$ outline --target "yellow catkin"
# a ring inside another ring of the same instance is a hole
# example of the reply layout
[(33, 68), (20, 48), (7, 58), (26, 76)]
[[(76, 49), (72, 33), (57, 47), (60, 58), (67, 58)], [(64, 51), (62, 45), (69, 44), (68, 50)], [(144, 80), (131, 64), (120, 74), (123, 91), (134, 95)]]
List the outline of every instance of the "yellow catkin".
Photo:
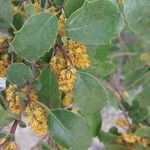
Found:
[(76, 79), (76, 69), (74, 68), (68, 68), (66, 69), (61, 71), (59, 77), (58, 76), (59, 89), (64, 92), (67, 92), (72, 90)]
[(145, 147), (149, 146), (148, 145), (148, 139), (147, 139), (143, 137), (137, 137), (137, 142)]
[(115, 122), (116, 125), (122, 127), (128, 127), (128, 121), (124, 118), (118, 118)]
[(36, 104), (30, 104), (27, 108), (26, 106), (25, 115), (27, 118), (28, 123), (29, 125), (32, 129), (34, 133), (40, 136), (44, 135), (48, 133), (48, 124), (46, 116), (46, 113), (44, 109), (40, 106)]
[(55, 15), (57, 14), (57, 9), (53, 6), (49, 8), (44, 11), (49, 12)]
[(85, 45), (81, 43), (73, 41), (74, 40), (68, 40), (64, 45), (64, 46), (66, 49), (72, 62), (74, 67), (82, 68), (82, 69), (86, 68), (90, 66), (90, 61), (87, 53), (87, 49)]
[(17, 86), (15, 85), (9, 85), (6, 89), (5, 94), (6, 92), (6, 99), (8, 102), (8, 106), (11, 112), (15, 113), (19, 113), (21, 109), (20, 106), (20, 99), (18, 95), (16, 94), (17, 88)]
[(60, 16), (58, 20), (58, 31), (61, 37), (64, 37), (65, 35), (65, 19), (66, 21), (64, 14), (60, 15)]
[(6, 36), (5, 36), (1, 34), (0, 35), (0, 46), (7, 40)]
[(5, 55), (1, 54), (0, 57), (0, 77), (6, 77), (6, 70), (10, 63), (9, 57), (6, 53)]
[[(38, 101), (38, 97), (35, 91), (36, 90), (31, 89), (29, 95), (29, 101), (33, 103), (37, 101)], [(25, 96), (27, 93), (27, 88), (26, 87), (22, 89), (21, 91)]]
[(14, 16), (17, 12), (18, 14), (19, 8), (19, 6), (13, 5), (12, 4), (12, 9)]
[(57, 76), (61, 73), (59, 72), (63, 70), (67, 67), (67, 64), (62, 54), (57, 54), (51, 59), (50, 64), (50, 65), (52, 69)]
[(17, 150), (17, 146), (15, 142), (10, 142), (5, 146), (4, 150)]
[(116, 142), (119, 144), (136, 144), (137, 143), (144, 146), (145, 147), (147, 147), (149, 142), (147, 141), (149, 140), (143, 137), (137, 136), (135, 134), (131, 133), (123, 133), (122, 135), (117, 138)]
[(36, 1), (33, 5), (33, 9), (34, 13), (37, 13), (35, 14), (42, 12), (42, 9), (39, 3), (37, 2)]
[(150, 55), (146, 52), (145, 52), (141, 54), (140, 59), (142, 62), (148, 62), (150, 59)]
[(65, 95), (63, 99), (63, 106), (66, 107), (70, 106), (73, 101), (72, 96), (72, 92), (70, 91), (66, 93), (65, 94)]
[(137, 136), (135, 134), (131, 133), (123, 133), (123, 135), (122, 135), (125, 142), (131, 144), (135, 144), (137, 140)]
[[(21, 98), (16, 94), (17, 90), (17, 86), (15, 85), (9, 85), (6, 89), (6, 99), (8, 102), (8, 106), (11, 112), (15, 113), (19, 113), (21, 110), (21, 104), (20, 106)], [(31, 90), (29, 94), (29, 101), (33, 103), (37, 101), (38, 99), (38, 98), (35, 91), (32, 89)], [(21, 93), (25, 95), (26, 95), (26, 88), (24, 88), (20, 90)]]

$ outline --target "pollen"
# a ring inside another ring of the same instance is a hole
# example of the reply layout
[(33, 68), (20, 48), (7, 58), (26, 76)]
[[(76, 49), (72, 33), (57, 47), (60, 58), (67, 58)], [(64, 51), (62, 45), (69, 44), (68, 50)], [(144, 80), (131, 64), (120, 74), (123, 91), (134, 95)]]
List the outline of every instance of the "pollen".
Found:
[(68, 53), (70, 58), (72, 61), (74, 67), (80, 68), (85, 69), (83, 68), (88, 68), (90, 65), (90, 61), (87, 53), (87, 49), (85, 45), (81, 43), (73, 41), (74, 40), (68, 40), (65, 44), (64, 46), (66, 49)]
[(9, 85), (7, 88), (5, 94), (6, 92), (6, 99), (8, 102), (8, 106), (11, 112), (16, 113), (18, 114), (20, 111), (21, 110), (20, 105), (20, 97), (16, 94), (17, 88), (17, 86), (15, 85)]
[(55, 15), (57, 14), (57, 9), (53, 6), (49, 8), (44, 11), (49, 12)]
[(48, 133), (48, 124), (46, 116), (46, 113), (44, 109), (42, 109), (44, 108), (36, 104), (30, 104), (27, 108), (26, 106), (25, 115), (27, 118), (27, 120), (29, 125), (32, 129), (34, 133), (40, 136), (44, 135)]
[(37, 2), (36, 1), (33, 5), (33, 10), (36, 14), (42, 12), (42, 9), (39, 3)]
[(70, 106), (73, 101), (72, 96), (72, 92), (70, 91), (66, 93), (65, 94), (65, 95), (63, 99), (63, 106), (66, 107)]
[(117, 126), (124, 127), (128, 127), (128, 121), (124, 118), (118, 118), (115, 123), (116, 123)]
[(135, 134), (131, 133), (124, 133), (123, 136), (124, 141), (127, 143), (132, 144), (136, 143), (137, 139), (137, 136)]
[(15, 142), (13, 141), (8, 143), (7, 144), (4, 148), (4, 150), (17, 150), (17, 146)]
[(76, 79), (76, 70), (77, 69), (73, 68), (68, 67), (67, 69), (61, 71), (59, 77), (58, 76), (59, 89), (64, 92), (67, 92), (72, 90)]
[(1, 54), (0, 55), (0, 77), (6, 77), (6, 70), (10, 63), (9, 57), (6, 53), (5, 55)]
[(58, 76), (62, 70), (64, 70), (67, 66), (67, 64), (65, 60), (63, 55), (59, 54), (57, 54), (51, 59), (50, 64), (50, 65), (55, 74)]
[(61, 14), (58, 20), (58, 31), (61, 37), (64, 37), (65, 35), (65, 22), (66, 18), (65, 17), (63, 13), (62, 16)]

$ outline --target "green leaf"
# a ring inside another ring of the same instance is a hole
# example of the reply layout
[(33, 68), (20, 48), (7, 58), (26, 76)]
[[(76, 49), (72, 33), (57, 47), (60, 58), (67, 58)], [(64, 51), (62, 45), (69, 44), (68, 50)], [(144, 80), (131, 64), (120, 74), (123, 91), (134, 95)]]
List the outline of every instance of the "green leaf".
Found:
[(76, 0), (78, 1), (72, 0), (67, 0), (64, 7), (65, 15), (67, 18), (75, 11), (80, 8), (83, 4), (85, 0)]
[(1, 128), (7, 125), (11, 122), (8, 118), (9, 115), (10, 117), (10, 112), (4, 109), (3, 108), (0, 104), (0, 119), (1, 117), (0, 122), (0, 128)]
[(103, 78), (111, 74), (116, 68), (115, 64), (113, 64), (113, 63), (108, 61), (100, 63), (101, 62), (96, 61), (92, 64), (94, 65), (92, 65), (87, 69), (85, 71), (95, 76)]
[(22, 128), (26, 128), (27, 126), (25, 122), (21, 120), (19, 120), (19, 126)]
[(0, 0), (0, 27), (10, 27), (11, 22), (12, 24), (13, 18), (13, 17), (11, 5), (11, 1), (9, 0)]
[(107, 103), (108, 98), (108, 94), (99, 81), (93, 76), (88, 73), (81, 71), (79, 71), (77, 76), (77, 80), (74, 89), (74, 103), (78, 105), (78, 106), (81, 110), (82, 113), (90, 115), (90, 114), (94, 114), (100, 111)]
[(67, 0), (54, 0), (54, 4), (58, 6), (62, 6), (64, 2), (65, 1)]
[(67, 149), (68, 145), (72, 150), (84, 150), (88, 149), (89, 146), (91, 141), (92, 136), (91, 129), (90, 129), (86, 119), (83, 117), (79, 115), (73, 113), (69, 111), (61, 109), (57, 109), (52, 112), (49, 112), (48, 122), (49, 128), (50, 133), (56, 141), (57, 142), (63, 146), (65, 146)]
[(143, 41), (145, 45), (150, 46), (150, 27), (149, 29), (150, 23), (150, 9), (149, 11), (150, 5), (150, 1), (148, 0), (134, 0), (136, 1), (132, 0), (125, 0), (124, 3), (124, 11), (128, 22), (130, 27), (140, 36)]
[(14, 15), (13, 20), (13, 24), (17, 30), (20, 30), (24, 23), (24, 20), (21, 14), (19, 13), (18, 13)]
[(48, 52), (53, 45), (55, 41), (57, 32), (57, 20), (56, 16), (51, 14), (52, 13), (42, 13), (34, 15), (30, 16), (23, 26), (20, 31), (16, 32), (16, 35), (14, 39), (11, 44), (12, 47), (15, 53), (25, 59), (29, 61), (37, 60), (37, 59), (41, 57), (47, 52)]
[(106, 44), (110, 42), (110, 40), (118, 35), (124, 27), (123, 17), (122, 16), (119, 12), (118, 6), (114, 0), (85, 0), (85, 1), (82, 7), (75, 12), (68, 18), (66, 26), (66, 30), (68, 33), (69, 37), (82, 42), (88, 45), (93, 45)]
[(150, 139), (150, 128), (149, 127), (145, 127), (143, 128), (138, 128), (135, 133), (138, 137), (139, 136), (146, 137)]
[(127, 146), (114, 144), (107, 144), (109, 145), (105, 145), (105, 149), (108, 150), (127, 150), (128, 149)]
[(26, 64), (20, 63), (14, 63), (8, 67), (6, 73), (7, 71), (7, 80), (12, 83), (17, 85), (21, 85), (27, 82), (27, 81), (31, 81), (32, 82), (34, 78), (33, 74), (29, 66), (24, 65)]
[(92, 59), (96, 60), (100, 62), (104, 62), (108, 60), (108, 58), (106, 57), (108, 57), (111, 46), (109, 45), (100, 45), (96, 46), (90, 45), (88, 47), (88, 53), (91, 59)]
[(56, 77), (49, 67), (49, 66), (43, 69), (41, 74), (39, 78), (40, 83), (41, 81), (42, 87), (40, 91), (37, 91), (38, 97), (39, 95), (39, 100), (46, 105), (51, 108), (54, 108), (59, 107), (61, 98), (61, 95), (58, 87), (58, 83)]
[(35, 14), (34, 10), (33, 9), (33, 5), (31, 1), (32, 0), (28, 0), (28, 3), (25, 5), (24, 6), (25, 12), (28, 17), (30, 17), (30, 16)]
[(51, 112), (48, 112), (48, 123), (49, 131), (52, 136), (56, 142), (57, 142), (61, 145), (67, 148), (71, 147), (70, 146), (71, 141), (69, 140), (71, 140), (71, 136), (68, 130), (62, 123), (56, 115)]
[(101, 115), (100, 117), (100, 113), (95, 113), (97, 114), (93, 114), (89, 116), (87, 116), (87, 117), (90, 127), (91, 128), (93, 133), (93, 137), (97, 136), (98, 134), (98, 132), (101, 126), (102, 120)]
[(113, 144), (116, 140), (117, 136), (110, 133), (107, 133), (103, 131), (99, 131), (99, 133), (98, 137), (100, 140), (101, 141), (104, 143), (106, 143)]
[(48, 143), (45, 142), (40, 145), (40, 150), (52, 150), (52, 149)]

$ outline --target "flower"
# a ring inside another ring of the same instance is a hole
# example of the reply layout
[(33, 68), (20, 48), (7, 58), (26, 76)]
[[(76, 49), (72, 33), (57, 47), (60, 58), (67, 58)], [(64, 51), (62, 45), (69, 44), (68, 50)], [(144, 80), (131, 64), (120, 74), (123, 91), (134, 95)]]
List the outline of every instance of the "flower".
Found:
[(68, 67), (67, 69), (61, 71), (59, 77), (58, 76), (59, 89), (64, 92), (67, 92), (72, 90), (76, 79), (76, 70), (77, 69), (73, 68)]
[(10, 63), (9, 57), (8, 54), (3, 55), (2, 53), (0, 56), (0, 77), (6, 77), (6, 70)]
[(57, 9), (53, 6), (49, 8), (44, 11), (49, 12), (55, 15), (57, 14)]
[(67, 64), (65, 60), (63, 55), (61, 54), (57, 54), (51, 59), (50, 64), (50, 65), (52, 69), (57, 76), (61, 73), (59, 72), (63, 70), (67, 67)]
[(115, 123), (117, 126), (124, 127), (128, 127), (128, 123), (127, 119), (123, 118), (118, 118)]
[(42, 109), (44, 108), (34, 103), (33, 103), (31, 104), (27, 107), (26, 107), (25, 111), (25, 115), (27, 118), (28, 123), (29, 125), (32, 129), (35, 134), (40, 135), (38, 136), (44, 135), (48, 133), (48, 124), (46, 116), (46, 113), (44, 109)]
[(64, 37), (65, 35), (65, 19), (66, 21), (64, 14), (60, 15), (60, 16), (58, 20), (58, 31), (61, 37)]
[(72, 96), (72, 92), (70, 91), (66, 93), (65, 94), (65, 95), (63, 99), (63, 105), (64, 107), (68, 107), (72, 102), (73, 101)]
[(33, 10), (36, 14), (42, 12), (42, 9), (39, 3), (37, 2), (36, 1), (33, 5)]
[(88, 68), (90, 66), (90, 62), (87, 52), (86, 46), (84, 44), (77, 42), (74, 41), (70, 39), (71, 40), (69, 40), (64, 44), (64, 48), (65, 47), (72, 62), (74, 67), (83, 68), (81, 69)]
[(6, 99), (8, 102), (8, 106), (11, 112), (15, 113), (19, 113), (21, 109), (20, 104), (20, 97), (16, 94), (17, 88), (17, 86), (15, 85), (9, 85), (6, 89), (5, 93), (6, 95)]
[(15, 142), (13, 141), (8, 143), (7, 144), (4, 148), (4, 150), (17, 150), (17, 146)]
[(141, 54), (140, 59), (142, 62), (148, 62), (150, 58), (150, 55), (146, 52), (145, 52)]
[(131, 144), (132, 144), (136, 143), (137, 139), (137, 136), (135, 134), (131, 133), (123, 133), (123, 135), (122, 135), (125, 142)]

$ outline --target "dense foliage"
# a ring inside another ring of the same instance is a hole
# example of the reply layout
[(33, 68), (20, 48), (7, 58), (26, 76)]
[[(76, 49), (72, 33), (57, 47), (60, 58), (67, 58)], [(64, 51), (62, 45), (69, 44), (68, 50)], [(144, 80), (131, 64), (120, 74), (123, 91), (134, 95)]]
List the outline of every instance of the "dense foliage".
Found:
[[(49, 0), (0, 0), (0, 86), (0, 129), (11, 123), (11, 127), (9, 132), (0, 132), (0, 149), (11, 150), (16, 150), (18, 147), (15, 142), (15, 134), (17, 126), (24, 128), (28, 125), (37, 136), (45, 136), (49, 137), (47, 141), (39, 144), (40, 150), (51, 149), (57, 150), (61, 149), (82, 150), (87, 150), (91, 143), (92, 137), (98, 137), (105, 145), (106, 150), (139, 150), (150, 149), (150, 95), (149, 91), (150, 85), (150, 18), (150, 0)], [(109, 105), (122, 110), (123, 116), (115, 120), (116, 126), (111, 128), (108, 133), (101, 130), (101, 119), (100, 110)], [(122, 128), (125, 132), (120, 133), (116, 127)], [(6, 79), (6, 85), (2, 84)]]

